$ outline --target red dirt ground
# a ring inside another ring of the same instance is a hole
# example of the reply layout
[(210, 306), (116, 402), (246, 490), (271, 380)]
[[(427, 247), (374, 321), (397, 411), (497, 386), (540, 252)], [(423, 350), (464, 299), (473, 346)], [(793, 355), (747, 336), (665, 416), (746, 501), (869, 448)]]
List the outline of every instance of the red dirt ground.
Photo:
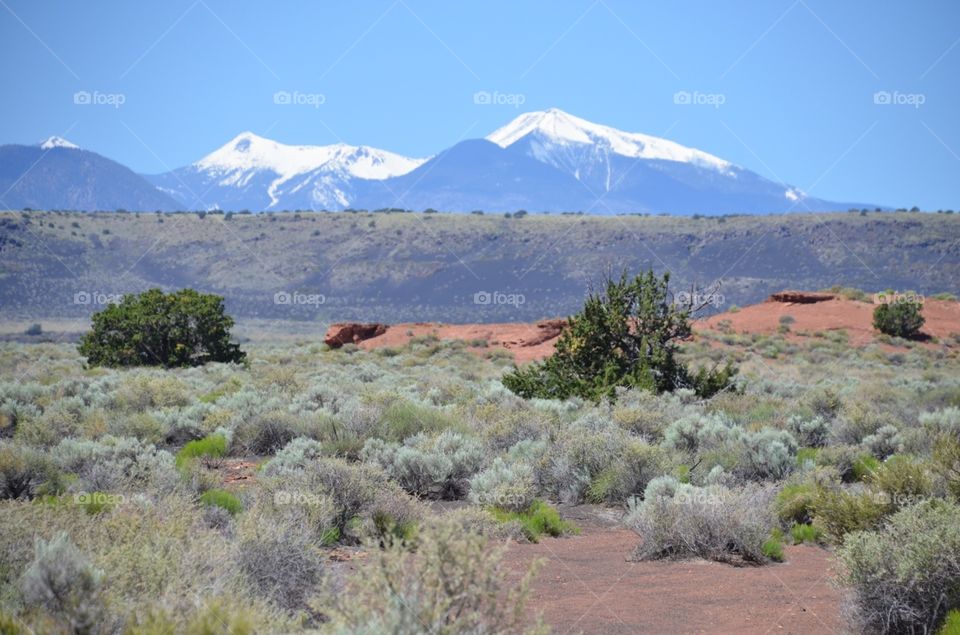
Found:
[(831, 582), (830, 553), (816, 546), (787, 546), (785, 563), (754, 567), (738, 567), (699, 560), (640, 562), (626, 561), (638, 543), (638, 536), (612, 520), (601, 518), (591, 506), (564, 509), (564, 516), (577, 522), (582, 534), (563, 538), (545, 538), (538, 544), (512, 544), (505, 560), (517, 580), (534, 559), (547, 559), (534, 580), (528, 604), (533, 614), (539, 611), (555, 633), (594, 633), (615, 634), (638, 633), (842, 633), (847, 627), (841, 615), (842, 594)]
[[(694, 323), (694, 331), (720, 331), (720, 322), (729, 321), (729, 327), (735, 333), (776, 334), (782, 316), (788, 315), (794, 318), (788, 338), (798, 338), (797, 333), (846, 329), (851, 345), (864, 346), (872, 342), (878, 334), (872, 327), (872, 315), (875, 305), (871, 303), (835, 298), (813, 303), (790, 303), (769, 301), (745, 307), (736, 312), (726, 312)], [(511, 352), (518, 364), (545, 358), (551, 354), (564, 320), (547, 320), (535, 323), (465, 324), (457, 325), (430, 323), (404, 323), (388, 326), (384, 334), (359, 342), (358, 347), (365, 349), (404, 346), (414, 336), (433, 335), (443, 340), (484, 341), (492, 348), (499, 347)], [(960, 332), (960, 302), (927, 299), (923, 306), (923, 314), (926, 320), (922, 333), (942, 340)], [(468, 349), (482, 356), (491, 348), (472, 346)]]
[[(475, 324), (453, 325), (430, 323), (403, 323), (389, 326), (384, 334), (361, 342), (357, 345), (364, 349), (403, 346), (416, 336), (433, 335), (443, 340), (486, 341), (489, 346), (503, 348), (513, 353), (516, 361), (522, 363), (549, 356), (553, 351), (554, 343), (560, 332), (562, 320), (548, 320), (531, 324), (525, 323)], [(471, 347), (471, 351), (481, 354), (490, 350), (483, 347)]]
[[(695, 323), (695, 330), (720, 330), (720, 322), (729, 321), (731, 330), (736, 333), (756, 333), (767, 334), (776, 333), (782, 316), (789, 315), (796, 320), (790, 327), (792, 333), (837, 330), (846, 330), (852, 345), (867, 345), (878, 335), (872, 325), (872, 316), (875, 304), (836, 298), (830, 300), (808, 304), (773, 302), (765, 302), (745, 307), (736, 312), (726, 312)], [(960, 302), (927, 299), (923, 305), (922, 313), (926, 320), (921, 333), (941, 339), (948, 338), (951, 334), (960, 333)]]

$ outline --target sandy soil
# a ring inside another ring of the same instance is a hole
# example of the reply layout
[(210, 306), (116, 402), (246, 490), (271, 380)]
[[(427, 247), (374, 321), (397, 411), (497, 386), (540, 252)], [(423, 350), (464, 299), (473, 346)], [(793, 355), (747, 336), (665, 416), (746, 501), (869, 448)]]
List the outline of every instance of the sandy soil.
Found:
[[(397, 347), (405, 345), (414, 336), (433, 335), (443, 340), (484, 341), (491, 347), (501, 347), (511, 352), (518, 363), (544, 358), (551, 354), (560, 330), (558, 319), (533, 323), (469, 324), (459, 325), (428, 323), (403, 323), (389, 326), (384, 334), (361, 342), (357, 345), (364, 349), (383, 347)], [(471, 350), (479, 354), (489, 351), (488, 347), (471, 347)]]
[[(796, 321), (789, 326), (794, 338), (797, 332), (811, 332), (834, 330), (847, 330), (851, 345), (865, 345), (872, 342), (877, 334), (872, 325), (872, 316), (875, 304), (836, 298), (831, 300), (809, 304), (798, 304), (775, 302), (765, 302), (745, 307), (734, 313), (726, 312), (696, 323), (695, 328), (701, 330), (720, 330), (720, 323), (728, 320), (733, 333), (776, 333), (780, 325), (779, 318), (789, 315)], [(943, 339), (960, 332), (960, 303), (927, 299), (924, 303), (922, 312), (926, 321), (922, 329), (923, 334)]]
[[(753, 333), (770, 334), (778, 332), (781, 317), (789, 315), (794, 318), (787, 339), (797, 339), (800, 332), (810, 333), (833, 330), (847, 330), (851, 346), (864, 346), (873, 342), (878, 334), (872, 327), (874, 304), (837, 298), (830, 300), (806, 304), (769, 301), (745, 307), (735, 312), (727, 312), (694, 322), (694, 331), (721, 331), (721, 323), (728, 322), (733, 333)], [(363, 341), (358, 344), (363, 349), (404, 346), (414, 336), (433, 335), (443, 340), (485, 341), (489, 347), (469, 346), (470, 350), (481, 355), (496, 347), (508, 350), (519, 364), (544, 358), (552, 354), (562, 320), (548, 320), (536, 323), (468, 324), (404, 323), (387, 326), (384, 334)], [(927, 299), (922, 309), (926, 322), (922, 330), (925, 336), (946, 339), (960, 332), (960, 303)]]
[(532, 586), (529, 604), (534, 613), (539, 611), (555, 633), (601, 633), (610, 634), (643, 633), (843, 633), (846, 627), (841, 615), (842, 594), (831, 582), (830, 552), (811, 546), (794, 546), (786, 548), (786, 563), (755, 567), (738, 567), (699, 560), (628, 563), (627, 558), (639, 542), (637, 536), (611, 519), (599, 518), (595, 507), (583, 506), (566, 509), (563, 514), (581, 527), (581, 535), (562, 538), (545, 538), (538, 544), (515, 544), (509, 548), (507, 562), (517, 579), (536, 558), (546, 560)]

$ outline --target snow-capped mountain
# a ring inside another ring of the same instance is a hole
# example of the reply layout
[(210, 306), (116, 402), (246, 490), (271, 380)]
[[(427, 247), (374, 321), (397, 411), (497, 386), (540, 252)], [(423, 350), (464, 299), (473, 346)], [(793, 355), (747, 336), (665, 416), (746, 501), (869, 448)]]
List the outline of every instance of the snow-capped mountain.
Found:
[(261, 137), (251, 132), (243, 132), (223, 146), (189, 166), (150, 178), (153, 182), (179, 200), (189, 209), (204, 208), (265, 210), (278, 209), (342, 209), (350, 205), (357, 185), (367, 181), (378, 181), (405, 174), (425, 162), (374, 148), (341, 144), (323, 146), (287, 145)]
[(506, 125), (488, 135), (487, 139), (505, 148), (524, 140), (535, 142), (538, 150), (537, 158), (560, 168), (576, 168), (577, 164), (569, 165), (564, 159), (577, 157), (584, 152), (614, 154), (625, 157), (652, 160), (664, 160), (691, 164), (724, 172), (732, 167), (731, 163), (702, 151), (684, 146), (669, 140), (638, 133), (630, 133), (590, 122), (553, 108), (548, 110), (522, 114)]
[(595, 213), (632, 211), (683, 213), (755, 213), (813, 209), (846, 209), (847, 205), (812, 199), (796, 188), (773, 182), (717, 156), (665, 139), (640, 133), (626, 132), (590, 122), (557, 109), (522, 114), (486, 138), (502, 147), (515, 150), (573, 176), (593, 197)]
[[(710, 153), (663, 138), (597, 124), (556, 109), (522, 114), (484, 138), (463, 141), (427, 159), (415, 159), (371, 147), (340, 144), (322, 146), (282, 144), (247, 131), (190, 165), (161, 174), (115, 181), (117, 164), (94, 161), (97, 156), (60, 137), (51, 137), (35, 146), (7, 146), (8, 165), (0, 164), (0, 178), (7, 174), (11, 185), (31, 166), (20, 163), (33, 152), (44, 158), (20, 187), (24, 206), (146, 210), (161, 209), (249, 211), (309, 209), (324, 210), (396, 208), (502, 212), (519, 210), (611, 214), (624, 213), (715, 214), (842, 210), (876, 206), (814, 199), (795, 187), (775, 182)], [(100, 195), (85, 195), (75, 188), (82, 182), (98, 184)], [(48, 172), (54, 166), (65, 172)]]
[[(391, 192), (404, 192), (400, 205), (416, 209), (425, 206), (454, 211), (481, 209), (492, 211), (582, 211), (596, 214), (629, 213), (714, 214), (737, 213), (770, 213), (813, 210), (844, 210), (857, 205), (809, 198), (798, 189), (769, 180), (712, 154), (668, 140), (640, 133), (625, 132), (591, 122), (556, 109), (522, 114), (482, 140), (465, 142), (443, 152), (412, 172), (383, 182)], [(357, 207), (375, 207), (382, 201), (375, 198), (361, 198)]]
[(79, 146), (59, 136), (51, 136), (37, 144), (41, 149), (46, 150), (56, 148), (79, 149)]

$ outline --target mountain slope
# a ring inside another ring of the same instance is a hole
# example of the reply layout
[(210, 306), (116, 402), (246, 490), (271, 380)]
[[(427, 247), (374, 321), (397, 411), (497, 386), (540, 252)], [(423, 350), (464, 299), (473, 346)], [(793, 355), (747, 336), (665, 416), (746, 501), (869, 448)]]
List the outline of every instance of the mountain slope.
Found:
[(514, 149), (570, 175), (580, 181), (598, 203), (594, 212), (636, 212), (685, 214), (702, 213), (767, 213), (797, 210), (846, 210), (852, 205), (810, 198), (795, 188), (773, 182), (711, 154), (664, 139), (639, 133), (628, 133), (587, 121), (556, 109), (524, 113), (486, 138), (504, 148)]
[(639, 213), (684, 215), (761, 214), (801, 211), (840, 211), (877, 205), (829, 201), (810, 197), (797, 188), (770, 180), (712, 154), (665, 139), (599, 125), (556, 109), (522, 114), (484, 139), (467, 140), (426, 159), (414, 159), (371, 147), (337, 144), (324, 146), (286, 145), (246, 131), (193, 164), (164, 173), (144, 177), (155, 189), (111, 161), (100, 175), (92, 158), (65, 140), (52, 137), (31, 152), (49, 152), (62, 162), (73, 158), (77, 164), (43, 162), (49, 170), (60, 165), (61, 175), (30, 170), (30, 151), (8, 159), (8, 186), (26, 171), (32, 178), (18, 184), (7, 206), (119, 207), (136, 210), (169, 209), (242, 211), (375, 209), (401, 207), (421, 210), (511, 212), (519, 210), (605, 214)]
[[(383, 213), (223, 214), (184, 214), (164, 219), (151, 214), (72, 214), (0, 212), (0, 314), (30, 317), (85, 316), (102, 307), (99, 300), (78, 304), (74, 299), (79, 292), (101, 297), (158, 287), (173, 289), (189, 287), (225, 296), (229, 313), (236, 316), (328, 321), (443, 322), (458, 323), (529, 321), (568, 315), (582, 307), (585, 295), (609, 273), (670, 270), (675, 290), (708, 292), (715, 281), (722, 281), (720, 307), (751, 304), (785, 288), (822, 289), (837, 284), (873, 291), (906, 288), (927, 296), (944, 290), (960, 295), (960, 215), (905, 213), (767, 215), (708, 218), (548, 215), (506, 218), (502, 215)], [(317, 302), (299, 301), (291, 295), (322, 298)], [(312, 335), (318, 342), (324, 331), (319, 327)]]
[(177, 208), (177, 203), (143, 178), (124, 166), (93, 152), (80, 149), (72, 143), (58, 137), (52, 137), (35, 146), (17, 145), (0, 145), (0, 206), (12, 209), (29, 207), (34, 209), (107, 210), (123, 209), (151, 211), (158, 210), (170, 211)]
[(189, 166), (147, 178), (179, 200), (186, 209), (262, 210), (277, 209), (342, 209), (350, 205), (354, 197), (356, 181), (383, 179), (407, 173), (423, 162), (370, 147), (339, 144), (324, 146), (286, 145), (245, 131), (222, 147)]
[(442, 152), (408, 174), (375, 183), (365, 183), (365, 194), (358, 198), (353, 207), (372, 209), (387, 207), (401, 207), (413, 209), (435, 208), (445, 211), (463, 212), (475, 210), (496, 211), (541, 211), (583, 209), (588, 204), (589, 194), (575, 179), (522, 153), (500, 147), (486, 140), (466, 140)]

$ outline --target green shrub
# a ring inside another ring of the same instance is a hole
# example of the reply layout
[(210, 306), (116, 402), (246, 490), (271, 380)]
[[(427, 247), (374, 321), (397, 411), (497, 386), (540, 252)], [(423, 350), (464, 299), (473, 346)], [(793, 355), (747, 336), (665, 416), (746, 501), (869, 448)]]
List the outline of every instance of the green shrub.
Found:
[(558, 511), (548, 503), (535, 499), (532, 504), (525, 510), (521, 512), (511, 511), (494, 507), (491, 512), (498, 522), (502, 523), (519, 522), (524, 535), (530, 542), (538, 542), (543, 535), (557, 537), (569, 533), (578, 533), (576, 526), (562, 519)]
[(822, 536), (820, 530), (811, 524), (794, 523), (790, 530), (790, 534), (794, 544), (813, 543), (820, 543)]
[(880, 466), (880, 460), (872, 455), (866, 454), (856, 459), (853, 463), (852, 468), (852, 475), (855, 480), (860, 481), (868, 481)]
[(144, 366), (157, 365), (166, 367), (195, 366), (211, 362), (241, 362), (246, 358), (238, 345), (230, 342), (230, 330), (234, 323), (224, 312), (222, 297), (186, 289), (166, 294), (159, 289), (152, 289), (142, 293), (126, 295), (119, 304), (111, 304), (92, 316), (92, 330), (83, 337), (78, 349), (91, 366)]
[(187, 443), (176, 455), (176, 466), (180, 468), (184, 467), (188, 462), (198, 459), (208, 463), (214, 463), (223, 458), (227, 453), (227, 437), (223, 434), (213, 434), (204, 438)]
[(960, 439), (947, 435), (941, 435), (934, 444), (932, 459), (934, 468), (945, 484), (948, 491), (955, 500), (960, 500)]
[(920, 332), (925, 320), (921, 312), (922, 305), (918, 302), (901, 301), (897, 298), (892, 302), (879, 304), (873, 311), (873, 326), (882, 333), (894, 337), (900, 337), (908, 339), (916, 337)]
[(812, 518), (812, 510), (819, 492), (818, 487), (812, 483), (796, 483), (784, 485), (774, 500), (774, 507), (780, 520), (788, 523), (792, 522), (796, 524), (810, 522)]
[(841, 544), (848, 534), (855, 531), (868, 530), (877, 527), (888, 510), (883, 499), (872, 492), (852, 493), (845, 490), (835, 490), (821, 489), (813, 505), (814, 524), (831, 543)]
[(545, 360), (514, 370), (503, 377), (502, 382), (508, 389), (525, 398), (563, 399), (574, 396), (597, 401), (606, 397), (615, 397), (616, 387), (631, 387), (658, 392), (673, 391), (680, 388), (694, 388), (701, 397), (708, 397), (731, 386), (736, 371), (730, 364), (719, 370), (702, 370), (694, 374), (676, 358), (679, 341), (692, 335), (689, 319), (693, 307), (674, 304), (669, 289), (669, 273), (659, 279), (650, 271), (630, 279), (624, 272), (618, 280), (607, 278), (604, 293), (591, 293), (580, 313), (570, 318), (556, 345), (554, 354)]
[(214, 506), (223, 509), (232, 515), (235, 516), (241, 512), (243, 508), (243, 504), (239, 498), (233, 494), (225, 490), (219, 489), (211, 489), (204, 492), (200, 497), (200, 502), (206, 506)]
[(892, 456), (878, 467), (869, 477), (868, 482), (882, 494), (882, 499), (888, 508), (889, 512), (929, 499), (933, 491), (933, 484), (925, 466), (905, 456)]
[(948, 612), (943, 624), (937, 634), (940, 635), (960, 635), (960, 609), (953, 609)]
[(877, 531), (862, 531), (849, 534), (837, 554), (842, 567), (840, 581), (853, 590), (858, 621), (865, 631), (881, 633), (934, 632), (950, 610), (960, 608), (960, 557), (960, 506), (940, 501), (929, 501), (903, 509), (895, 514)]
[(784, 537), (779, 528), (775, 528), (768, 539), (762, 544), (761, 549), (762, 554), (767, 558), (776, 562), (782, 562), (784, 559), (784, 547), (783, 543)]

